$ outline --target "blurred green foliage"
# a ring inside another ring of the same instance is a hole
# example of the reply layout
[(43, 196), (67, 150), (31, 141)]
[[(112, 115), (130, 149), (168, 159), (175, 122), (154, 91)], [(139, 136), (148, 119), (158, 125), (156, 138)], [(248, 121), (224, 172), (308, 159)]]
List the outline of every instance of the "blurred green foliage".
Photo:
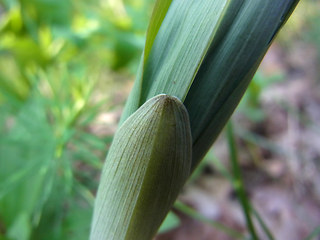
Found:
[(103, 1), (91, 0), (1, 0), (0, 5), (0, 171), (0, 240), (55, 239), (88, 239), (94, 197), (93, 192), (97, 186), (96, 174), (100, 171), (110, 137), (101, 138), (93, 135), (88, 128), (99, 112), (99, 106), (106, 104), (107, 95), (98, 101), (94, 99), (95, 86), (101, 82), (110, 80), (101, 77), (106, 70), (135, 72), (144, 42), (144, 36), (153, 2), (152, 0)]
[(283, 73), (279, 73), (269, 76), (265, 76), (261, 71), (257, 71), (254, 77), (240, 103), (238, 109), (248, 120), (254, 123), (258, 123), (263, 121), (266, 117), (264, 112), (261, 106), (261, 95), (263, 91), (270, 87), (274, 84), (283, 81), (285, 77)]

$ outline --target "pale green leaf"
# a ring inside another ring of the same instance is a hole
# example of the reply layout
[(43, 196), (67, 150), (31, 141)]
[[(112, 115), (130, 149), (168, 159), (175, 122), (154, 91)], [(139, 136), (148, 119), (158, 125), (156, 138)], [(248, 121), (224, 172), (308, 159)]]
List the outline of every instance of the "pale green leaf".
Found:
[(8, 230), (7, 236), (11, 239), (14, 240), (28, 240), (30, 239), (31, 231), (31, 226), (29, 216), (29, 214), (23, 212), (16, 216), (15, 221), (12, 225)]
[(170, 7), (154, 41), (149, 55), (146, 61), (145, 65), (140, 65), (134, 86), (128, 100), (123, 114), (121, 119), (121, 123), (148, 99), (158, 94), (163, 93), (175, 96), (183, 100), (186, 95), (198, 69), (205, 55), (213, 40), (215, 35), (221, 36), (221, 32), (218, 28), (219, 24), (228, 25), (229, 21), (222, 20), (224, 15), (228, 16), (236, 13), (243, 0), (239, 1), (216, 0), (218, 1), (204, 0), (200, 4), (198, 0), (177, 0), (172, 2)]
[(179, 226), (180, 222), (179, 218), (172, 212), (169, 212), (165, 219), (160, 227), (158, 232), (161, 233), (167, 232)]
[(172, 1), (173, 0), (157, 0), (154, 7), (147, 32), (144, 53), (144, 60), (143, 62), (145, 63), (148, 57), (152, 47), (154, 40), (155, 39), (160, 27)]

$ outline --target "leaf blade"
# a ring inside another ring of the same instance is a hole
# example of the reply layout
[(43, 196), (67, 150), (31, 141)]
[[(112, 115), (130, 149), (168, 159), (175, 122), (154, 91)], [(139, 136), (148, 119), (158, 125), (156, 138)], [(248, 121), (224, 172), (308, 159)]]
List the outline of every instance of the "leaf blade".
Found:
[(165, 17), (170, 5), (172, 1), (173, 0), (157, 0), (155, 4), (153, 12), (150, 21), (147, 32), (146, 39), (145, 47), (143, 55), (143, 63), (145, 64), (146, 61), (149, 55), (154, 41), (162, 23)]
[(216, 138), (233, 112), (252, 78), (262, 59), (279, 29), (298, 2), (295, 0), (285, 0), (281, 1), (275, 0), (266, 1), (262, 0), (246, 0), (242, 6), (227, 34), (224, 37), (223, 41), (208, 52), (206, 58), (201, 66), (184, 103), (186, 106), (190, 115), (191, 126), (193, 137), (193, 167), (195, 167), (205, 154)]

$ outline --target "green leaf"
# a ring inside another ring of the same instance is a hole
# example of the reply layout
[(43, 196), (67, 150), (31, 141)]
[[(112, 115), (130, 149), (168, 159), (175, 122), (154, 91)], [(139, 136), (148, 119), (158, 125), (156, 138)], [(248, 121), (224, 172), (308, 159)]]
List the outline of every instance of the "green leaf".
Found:
[(7, 234), (10, 239), (15, 240), (28, 240), (30, 236), (31, 230), (31, 226), (29, 216), (27, 213), (22, 213), (17, 216), (15, 221), (9, 229)]
[(193, 169), (196, 167), (216, 138), (235, 109), (267, 50), (278, 31), (288, 18), (299, 0), (272, 0), (268, 1), (262, 0), (205, 0), (200, 2), (195, 0), (184, 1), (178, 0), (173, 2), (170, 6), (154, 41), (148, 57), (144, 59), (145, 63), (140, 65), (136, 81), (128, 100), (120, 123), (124, 122), (132, 113), (148, 99), (160, 93), (164, 93), (175, 96), (184, 101), (190, 115), (191, 127), (193, 139)]
[(220, 132), (234, 110), (241, 98), (274, 37), (288, 17), (298, 2), (297, 0), (267, 1), (260, 0), (228, 1), (189, 1), (174, 1), (170, 7), (155, 39), (147, 60), (145, 57), (145, 65), (140, 67), (133, 91), (130, 96), (121, 120), (122, 122), (143, 103), (148, 99), (156, 94), (163, 93), (176, 96), (184, 101), (190, 115), (191, 126), (193, 138), (193, 168), (197, 165)]
[(172, 0), (157, 0), (154, 7), (149, 26), (147, 31), (145, 47), (143, 57), (143, 63), (144, 65), (149, 56), (152, 46), (163, 20), (166, 15)]
[[(72, 203), (69, 210), (65, 220), (64, 219), (63, 226), (63, 236), (59, 239), (78, 240), (88, 240), (89, 236), (90, 228), (90, 222), (92, 215), (92, 208), (84, 208), (83, 206), (83, 202), (80, 206), (80, 204), (75, 202), (70, 202)], [(75, 198), (71, 200), (75, 201)]]
[(224, 37), (209, 50), (200, 68), (184, 103), (188, 110), (190, 117), (193, 140), (193, 168), (199, 163), (216, 138), (235, 109), (260, 63), (263, 57), (280, 27), (296, 5), (298, 1), (294, 0), (272, 0), (268, 1), (260, 0), (246, 0), (235, 17), (228, 31), (226, 31)]
[(2, 219), (7, 226), (11, 226), (21, 212), (29, 214), (29, 217), (37, 215), (41, 210), (51, 191), (51, 185), (53, 178), (54, 167), (53, 156), (55, 144), (51, 128), (47, 122), (44, 110), (43, 105), (33, 99), (23, 106), (16, 119), (14, 127), (5, 135), (1, 136), (0, 145), (0, 210)]
[(165, 219), (161, 225), (158, 232), (161, 233), (167, 232), (179, 226), (180, 224), (180, 220), (173, 212), (169, 212)]
[(197, 71), (212, 41), (215, 34), (222, 35), (217, 31), (219, 22), (228, 9), (233, 9), (237, 6), (239, 1), (235, 2), (231, 2), (226, 0), (219, 0), (215, 1), (209, 0), (202, 1), (201, 4), (196, 0), (183, 1), (173, 1), (159, 30), (147, 59), (145, 56), (145, 65), (141, 63), (138, 72), (134, 86), (128, 100), (123, 114), (121, 118), (121, 123), (148, 99), (158, 94), (163, 93), (178, 97), (180, 99), (184, 99), (191, 85)]
[(129, 240), (133, 239), (148, 240), (154, 236), (178, 195), (190, 173), (191, 155), (191, 135), (188, 116), (183, 104), (176, 98), (165, 95), (158, 95), (148, 101), (140, 108), (120, 127), (115, 136), (104, 166), (96, 199), (90, 239), (95, 240), (120, 240), (124, 239)]

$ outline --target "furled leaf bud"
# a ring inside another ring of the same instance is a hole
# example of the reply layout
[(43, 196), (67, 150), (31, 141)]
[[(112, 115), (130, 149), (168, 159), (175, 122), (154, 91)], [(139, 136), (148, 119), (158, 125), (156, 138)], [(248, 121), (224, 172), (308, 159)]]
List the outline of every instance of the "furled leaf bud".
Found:
[(169, 211), (190, 173), (191, 159), (191, 134), (188, 113), (179, 99), (161, 93), (149, 100), (143, 105), (123, 123), (116, 133), (104, 166), (95, 204), (90, 240), (150, 240), (156, 233), (161, 223)]

